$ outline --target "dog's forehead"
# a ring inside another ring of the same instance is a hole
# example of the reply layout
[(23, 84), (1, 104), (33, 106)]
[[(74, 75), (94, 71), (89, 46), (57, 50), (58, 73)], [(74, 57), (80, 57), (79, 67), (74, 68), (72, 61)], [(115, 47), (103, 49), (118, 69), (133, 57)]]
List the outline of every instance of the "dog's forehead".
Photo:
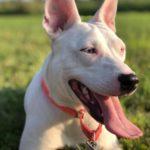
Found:
[(58, 36), (57, 42), (61, 44), (63, 46), (70, 46), (74, 47), (78, 46), (78, 48), (85, 48), (82, 46), (87, 46), (91, 44), (98, 43), (104, 43), (106, 42), (103, 35), (97, 26), (93, 24), (89, 23), (82, 22), (82, 23), (75, 24), (74, 26), (65, 32), (59, 37)]
[(124, 45), (124, 42), (119, 38), (115, 32), (111, 30), (108, 26), (101, 22), (96, 22), (95, 24), (100, 31), (103, 35), (105, 39), (109, 42), (110, 42), (117, 44), (115, 43), (119, 44), (117, 43)]
[(66, 31), (61, 34), (56, 41), (57, 45), (59, 45), (59, 49), (63, 49), (66, 51), (67, 49), (71, 51), (74, 50), (79, 50), (83, 48), (89, 47), (93, 47), (93, 46), (97, 47), (101, 47), (101, 49), (112, 49), (110, 48), (118, 49), (122, 46), (124, 45), (124, 44), (120, 38), (110, 29), (103, 23), (100, 22), (96, 23), (92, 23), (80, 22), (82, 23), (75, 24), (73, 27)]
[(99, 29), (98, 29), (96, 25), (84, 22), (76, 24), (71, 28), (71, 29), (66, 32), (65, 32), (63, 36), (65, 37), (70, 36), (69, 40), (70, 39), (74, 38), (79, 39), (80, 39), (84, 37), (84, 38), (88, 37), (87, 38), (91, 36), (100, 36), (100, 38), (102, 38), (102, 34), (101, 34)]

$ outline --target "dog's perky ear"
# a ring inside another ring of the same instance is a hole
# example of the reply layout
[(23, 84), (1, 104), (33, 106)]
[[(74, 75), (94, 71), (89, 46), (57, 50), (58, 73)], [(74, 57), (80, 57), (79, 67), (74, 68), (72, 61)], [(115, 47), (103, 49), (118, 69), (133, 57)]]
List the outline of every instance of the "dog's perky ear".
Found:
[(57, 34), (60, 30), (61, 31), (65, 30), (69, 28), (74, 24), (77, 22), (81, 21), (77, 8), (75, 2), (75, 0), (46, 0), (45, 9), (45, 14), (43, 22), (43, 26), (50, 36)]
[(102, 21), (110, 28), (115, 32), (116, 31), (115, 24), (115, 19), (117, 10), (118, 0), (105, 0), (102, 6), (97, 12), (92, 20), (93, 21), (95, 22)]

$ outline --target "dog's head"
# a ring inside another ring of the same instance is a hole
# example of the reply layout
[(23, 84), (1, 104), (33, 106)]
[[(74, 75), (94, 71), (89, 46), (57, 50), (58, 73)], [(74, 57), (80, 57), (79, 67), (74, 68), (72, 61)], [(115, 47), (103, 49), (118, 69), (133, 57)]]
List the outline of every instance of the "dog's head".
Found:
[(80, 100), (86, 107), (91, 115), (98, 121), (102, 121), (110, 132), (122, 137), (132, 138), (136, 138), (142, 135), (141, 131), (126, 119), (119, 103), (118, 96), (134, 93), (133, 92), (137, 89), (138, 79), (133, 71), (124, 63), (126, 52), (126, 48), (124, 42), (116, 35), (115, 22), (115, 18), (117, 10), (117, 0), (105, 0), (102, 6), (95, 15), (89, 22), (82, 22), (80, 17), (74, 0), (47, 0), (45, 7), (45, 15), (43, 25), (45, 29), (52, 38), (52, 45), (51, 70), (51, 74), (57, 83), (55, 90), (58, 93), (63, 97), (72, 97), (76, 102), (76, 99)]

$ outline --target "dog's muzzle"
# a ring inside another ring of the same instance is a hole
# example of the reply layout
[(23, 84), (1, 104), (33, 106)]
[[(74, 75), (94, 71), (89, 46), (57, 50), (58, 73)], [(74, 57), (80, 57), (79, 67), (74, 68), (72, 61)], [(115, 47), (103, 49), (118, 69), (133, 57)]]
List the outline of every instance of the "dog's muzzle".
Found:
[[(108, 131), (120, 137), (122, 137), (132, 139), (138, 138), (143, 135), (143, 132), (137, 127), (128, 120), (125, 115), (118, 97), (116, 96), (104, 96), (99, 93), (97, 93), (92, 90), (87, 86), (78, 80), (73, 79), (68, 82), (70, 86), (71, 89), (84, 106), (85, 106), (92, 117), (97, 121), (104, 124)], [(126, 87), (125, 90), (126, 92), (128, 87), (132, 89), (128, 91), (130, 91), (133, 90), (138, 82), (138, 78), (137, 80), (136, 76), (131, 75), (127, 76), (122, 75), (119, 79), (122, 85), (122, 87)]]

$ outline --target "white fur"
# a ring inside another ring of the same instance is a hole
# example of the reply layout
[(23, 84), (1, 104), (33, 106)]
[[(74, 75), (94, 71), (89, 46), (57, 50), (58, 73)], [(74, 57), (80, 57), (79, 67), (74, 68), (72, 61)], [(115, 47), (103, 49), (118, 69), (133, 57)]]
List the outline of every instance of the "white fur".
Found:
[[(23, 135), (22, 136), (20, 147), (20, 150), (52, 150), (63, 147), (63, 146), (67, 145), (72, 146), (86, 141), (85, 135), (82, 132), (80, 128), (79, 120), (73, 118), (62, 112), (50, 103), (45, 95), (44, 95), (40, 84), (42, 75), (47, 74), (46, 69), (42, 69), (36, 74), (28, 88), (27, 91), (25, 98), (25, 104), (26, 118), (26, 122)], [(98, 142), (100, 144), (101, 148), (108, 149), (114, 149), (114, 147), (118, 148), (119, 150), (119, 147), (116, 136), (110, 133), (103, 126), (103, 131), (100, 138)], [(95, 120), (90, 117), (91, 116), (87, 114), (85, 121), (89, 126), (89, 127), (93, 127), (93, 129), (97, 127), (97, 124)], [(70, 100), (68, 104), (68, 105), (72, 106), (74, 102), (70, 103)], [(45, 63), (46, 66), (50, 65), (46, 63)], [(78, 107), (78, 104), (73, 105)], [(77, 98), (76, 101), (78, 101)]]
[[(71, 117), (60, 110), (51, 104), (43, 93), (41, 86), (41, 79), (43, 76), (49, 86), (49, 90), (54, 100), (58, 103), (62, 105), (77, 109), (82, 106), (83, 107), (81, 103), (70, 88), (68, 84), (68, 79), (76, 79), (87, 85), (92, 90), (98, 93), (106, 95), (120, 95), (120, 86), (117, 79), (119, 74), (124, 73), (134, 73), (124, 62), (125, 58), (125, 51), (122, 55), (119, 49), (125, 48), (125, 44), (122, 41), (105, 23), (101, 22), (86, 23), (79, 21), (77, 21), (65, 31), (55, 34), (55, 39), (53, 39), (52, 48), (52, 52), (49, 56), (40, 70), (35, 76), (29, 86), (26, 93), (25, 100), (26, 122), (20, 145), (20, 150), (51, 150), (63, 147), (66, 145), (75, 145), (86, 141), (87, 140), (80, 128), (79, 120)], [(116, 136), (109, 133), (103, 126), (103, 131), (98, 142), (99, 147), (106, 150), (115, 150), (120, 148)], [(81, 48), (92, 47), (98, 50), (98, 55), (91, 55), (80, 51)], [(97, 127), (97, 123), (88, 113), (85, 122), (94, 128)], [(49, 31), (48, 26), (46, 26), (48, 31)]]

